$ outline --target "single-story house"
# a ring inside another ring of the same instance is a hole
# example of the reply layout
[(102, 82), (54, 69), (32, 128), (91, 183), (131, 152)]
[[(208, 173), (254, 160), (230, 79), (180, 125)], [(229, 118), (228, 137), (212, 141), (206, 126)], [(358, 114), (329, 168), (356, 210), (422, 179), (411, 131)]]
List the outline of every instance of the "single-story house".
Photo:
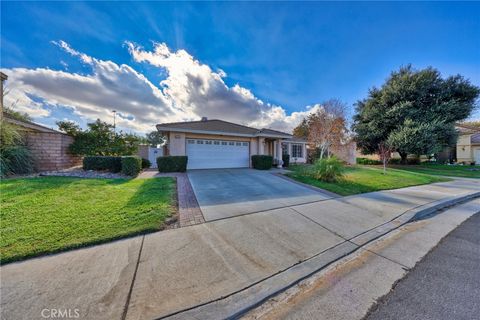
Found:
[(456, 146), (456, 157), (458, 163), (464, 163), (469, 164), (474, 163), (480, 166), (480, 129), (476, 127), (462, 124), (457, 124), (456, 127), (459, 133), (459, 135)]
[(270, 129), (258, 129), (221, 120), (210, 120), (203, 118), (199, 121), (169, 123), (157, 124), (157, 129), (168, 139), (163, 151), (163, 155), (181, 156), (188, 155), (188, 169), (233, 168), (251, 167), (251, 155), (271, 155), (278, 166), (282, 166), (282, 154), (290, 154), (290, 163), (306, 163), (306, 140), (296, 139), (290, 134)]

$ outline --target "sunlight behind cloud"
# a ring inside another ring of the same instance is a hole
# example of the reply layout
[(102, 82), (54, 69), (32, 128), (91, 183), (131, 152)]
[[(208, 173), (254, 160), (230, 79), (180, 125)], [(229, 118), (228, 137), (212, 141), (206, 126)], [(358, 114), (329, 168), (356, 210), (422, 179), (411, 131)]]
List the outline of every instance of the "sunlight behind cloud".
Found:
[[(232, 87), (227, 86), (223, 80), (227, 75), (222, 69), (214, 71), (207, 65), (200, 62), (184, 50), (173, 51), (164, 43), (155, 43), (151, 52), (132, 42), (126, 42), (127, 49), (135, 62), (148, 64), (163, 70), (167, 76), (157, 86), (127, 64), (120, 65), (110, 60), (101, 60), (76, 50), (63, 40), (51, 42), (70, 55), (77, 58), (91, 69), (91, 74), (84, 75), (45, 68), (30, 69), (24, 68), (2, 69), (9, 77), (9, 85), (12, 93), (6, 97), (6, 105), (16, 102), (17, 108), (36, 117), (46, 117), (50, 115), (44, 104), (69, 107), (77, 115), (89, 120), (110, 118), (111, 110), (116, 110), (125, 116), (119, 119), (119, 126), (141, 132), (153, 131), (155, 124), (175, 121), (196, 120), (203, 116), (220, 119), (257, 127), (268, 127), (285, 131), (290, 131), (300, 122), (303, 117), (316, 109), (307, 107), (302, 111), (287, 115), (283, 107), (266, 103), (259, 99), (248, 89), (237, 84)], [(44, 103), (36, 102), (30, 97), (36, 97)]]

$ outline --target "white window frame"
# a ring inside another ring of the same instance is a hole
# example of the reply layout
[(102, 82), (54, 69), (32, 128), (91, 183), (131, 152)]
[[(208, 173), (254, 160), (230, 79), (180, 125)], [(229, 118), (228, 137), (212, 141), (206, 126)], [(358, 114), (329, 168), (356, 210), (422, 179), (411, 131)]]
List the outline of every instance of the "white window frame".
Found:
[[(304, 152), (303, 148), (303, 144), (296, 143), (292, 143), (291, 146), (291, 157), (294, 158), (303, 158), (303, 154)], [(297, 150), (294, 149), (298, 148), (297, 149)], [(299, 153), (300, 155), (297, 154)]]

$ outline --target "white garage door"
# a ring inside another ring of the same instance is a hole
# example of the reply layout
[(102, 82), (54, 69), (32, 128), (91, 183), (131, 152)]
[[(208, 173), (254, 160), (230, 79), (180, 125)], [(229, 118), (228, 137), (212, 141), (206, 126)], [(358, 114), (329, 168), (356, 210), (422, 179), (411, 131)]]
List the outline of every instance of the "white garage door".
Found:
[(478, 147), (476, 150), (475, 148), (474, 160), (476, 165), (480, 165), (480, 150)]
[(230, 168), (234, 168), (249, 167), (249, 142), (216, 140), (196, 139), (186, 139), (186, 151), (188, 158), (188, 169)]

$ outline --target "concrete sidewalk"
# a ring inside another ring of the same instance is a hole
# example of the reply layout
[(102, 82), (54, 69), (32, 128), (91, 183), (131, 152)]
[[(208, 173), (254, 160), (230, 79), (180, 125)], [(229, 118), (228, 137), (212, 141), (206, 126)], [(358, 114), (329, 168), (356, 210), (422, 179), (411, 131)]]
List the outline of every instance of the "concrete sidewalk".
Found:
[[(374, 310), (376, 303), (380, 305), (380, 312), (373, 312), (373, 319), (474, 319), (475, 312), (472, 307), (478, 306), (476, 293), (478, 273), (475, 268), (476, 252), (474, 243), (461, 243), (454, 254), (450, 247), (443, 250), (441, 262), (427, 260), (439, 247), (434, 248), (444, 236), (447, 240), (453, 234), (460, 232), (464, 221), (476, 213), (477, 221), (480, 216), (480, 197), (434, 215), (410, 223), (372, 242), (269, 300), (243, 317), (247, 320), (293, 319), (298, 320), (364, 320), (369, 310)], [(396, 299), (394, 305), (383, 305), (383, 297)], [(426, 270), (421, 266), (426, 261), (433, 270)], [(473, 225), (470, 229), (470, 236), (476, 235)], [(402, 282), (406, 282), (407, 290), (403, 288)], [(444, 237), (439, 246), (446, 241)]]
[[(480, 181), (453, 181), (444, 183), (353, 196), (255, 213), (183, 228), (165, 231), (97, 246), (11, 264), (1, 267), (2, 319), (38, 319), (45, 308), (78, 309), (81, 319), (151, 319), (169, 315), (210, 302), (246, 289), (298, 264), (333, 249), (344, 250), (347, 239), (356, 239), (361, 242), (368, 230), (388, 222), (404, 212), (435, 201), (480, 192)], [(352, 240), (347, 244), (357, 243)]]

